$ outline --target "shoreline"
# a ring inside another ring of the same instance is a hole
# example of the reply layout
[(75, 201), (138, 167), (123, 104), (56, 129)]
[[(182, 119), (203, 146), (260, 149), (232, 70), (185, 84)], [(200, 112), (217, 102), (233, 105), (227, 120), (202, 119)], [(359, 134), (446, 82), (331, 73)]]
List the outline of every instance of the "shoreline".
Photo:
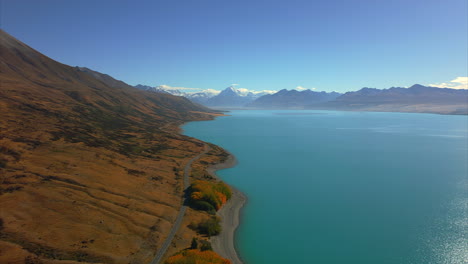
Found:
[[(215, 214), (221, 218), (221, 233), (217, 236), (212, 236), (210, 240), (214, 252), (215, 252), (224, 258), (229, 259), (234, 264), (244, 264), (238, 253), (235, 246), (235, 233), (240, 223), (241, 210), (248, 199), (244, 194), (235, 188), (229, 185), (232, 191), (231, 199)], [(236, 166), (237, 162), (235, 156), (228, 152), (229, 156), (225, 162), (213, 165), (207, 168), (207, 172), (212, 176), (219, 180), (221, 180), (216, 173), (216, 171), (229, 168)]]

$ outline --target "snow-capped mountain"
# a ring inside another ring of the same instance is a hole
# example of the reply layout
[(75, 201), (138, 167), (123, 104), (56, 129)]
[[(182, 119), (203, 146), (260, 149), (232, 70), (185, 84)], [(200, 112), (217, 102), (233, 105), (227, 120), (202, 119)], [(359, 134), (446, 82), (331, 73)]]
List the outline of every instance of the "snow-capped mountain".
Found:
[(233, 86), (228, 87), (222, 91), (211, 89), (207, 89), (196, 92), (183, 92), (176, 88), (165, 85), (161, 85), (154, 87), (139, 84), (135, 86), (135, 88), (155, 92), (167, 93), (178, 96), (183, 96), (197, 103), (208, 106), (224, 108), (243, 107), (247, 104), (264, 95), (275, 93), (277, 91), (271, 91), (267, 90), (261, 91), (254, 91), (243, 88), (237, 89)]
[(222, 91), (217, 95), (207, 100), (206, 104), (207, 106), (216, 107), (239, 107), (244, 105), (250, 102), (249, 96), (247, 95), (241, 95), (243, 94), (234, 88), (235, 87), (230, 86)]
[(252, 102), (256, 99), (264, 95), (273, 93), (276, 91), (267, 91), (269, 90), (261, 91), (254, 91), (243, 88), (236, 89), (233, 85), (225, 89), (215, 96), (206, 101), (205, 105), (210, 107), (231, 108), (245, 107), (248, 104)]
[(183, 92), (176, 88), (169, 86), (165, 85), (161, 85), (154, 87), (150, 87), (152, 86), (137, 84), (139, 85), (134, 86), (135, 88), (148, 91), (171, 94), (177, 96), (182, 96), (187, 98), (197, 103), (201, 104), (205, 104), (207, 100), (219, 94), (221, 92), (220, 91), (212, 89), (208, 89), (202, 90), (198, 92)]
[(177, 89), (172, 89), (171, 87), (164, 85), (157, 86), (155, 87), (150, 87), (152, 86), (137, 84), (139, 85), (134, 86), (134, 87), (139, 89), (144, 90), (155, 92), (167, 93), (178, 96), (183, 96), (186, 94)]
[(208, 100), (213, 97), (219, 94), (221, 92), (218, 90), (211, 89), (207, 89), (199, 92), (191, 92), (185, 93), (185, 97), (197, 103), (205, 105)]

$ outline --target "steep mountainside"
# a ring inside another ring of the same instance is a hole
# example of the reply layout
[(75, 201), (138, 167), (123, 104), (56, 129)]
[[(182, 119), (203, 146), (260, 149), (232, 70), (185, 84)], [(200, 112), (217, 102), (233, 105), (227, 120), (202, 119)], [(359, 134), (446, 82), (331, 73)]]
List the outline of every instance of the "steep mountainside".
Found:
[[(177, 134), (178, 126), (186, 121), (211, 119), (216, 113), (185, 98), (166, 94), (141, 91), (111, 77), (85, 68), (71, 67), (55, 61), (41, 54), (0, 30), (0, 250), (0, 263), (73, 263), (77, 261), (91, 263), (148, 263), (152, 258), (168, 233), (178, 212), (182, 198), (182, 170), (186, 162), (206, 149), (203, 142)], [(192, 235), (186, 232), (179, 236), (174, 250), (189, 245)]]
[(274, 94), (266, 95), (259, 98), (247, 105), (247, 107), (253, 108), (272, 109), (300, 109), (308, 107), (308, 106), (333, 100), (342, 94), (334, 92), (329, 93), (323, 92), (316, 92), (309, 90), (300, 91), (294, 90), (289, 90), (284, 89)]
[(468, 90), (461, 90), (432, 87), (428, 87), (416, 84), (409, 88), (397, 88), (393, 87), (388, 89), (381, 90), (373, 88), (363, 88), (358, 91), (346, 93), (335, 100), (319, 106), (318, 108), (323, 108), (343, 110), (376, 111), (413, 112), (439, 113), (444, 114), (468, 114)]
[(125, 88), (127, 89), (131, 87), (123, 81), (117, 80), (110, 76), (109, 75), (98, 72), (85, 67), (79, 67), (77, 66), (76, 68), (78, 71), (86, 73), (99, 80), (108, 86), (114, 88)]

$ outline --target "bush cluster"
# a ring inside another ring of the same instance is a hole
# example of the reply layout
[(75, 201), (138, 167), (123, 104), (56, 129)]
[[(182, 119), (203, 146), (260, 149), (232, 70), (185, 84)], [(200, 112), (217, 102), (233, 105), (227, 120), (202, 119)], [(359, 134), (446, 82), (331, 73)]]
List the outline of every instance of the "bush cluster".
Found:
[(215, 236), (221, 233), (220, 217), (213, 216), (208, 219), (204, 220), (196, 225), (194, 225), (190, 226), (198, 232), (198, 233), (209, 236)]
[(211, 244), (208, 240), (199, 240), (195, 238), (192, 239), (190, 250), (191, 249), (200, 249), (201, 251), (205, 251), (209, 250), (211, 251), (213, 250)]
[(222, 182), (217, 182), (215, 183), (207, 181), (198, 180), (191, 184), (188, 190), (188, 198), (189, 204), (193, 209), (199, 210), (206, 211), (213, 214), (223, 206), (232, 195), (230, 188)]

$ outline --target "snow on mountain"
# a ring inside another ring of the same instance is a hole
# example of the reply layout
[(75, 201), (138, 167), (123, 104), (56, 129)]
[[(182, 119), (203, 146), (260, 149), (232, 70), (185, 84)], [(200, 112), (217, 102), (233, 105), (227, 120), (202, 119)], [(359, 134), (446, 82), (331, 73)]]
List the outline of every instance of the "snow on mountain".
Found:
[(251, 90), (244, 88), (239, 88), (237, 89), (236, 89), (239, 95), (244, 96), (248, 96), (255, 97), (257, 98), (267, 94), (273, 94), (277, 92), (276, 90), (265, 90), (259, 91)]
[[(166, 85), (161, 85), (154, 87), (139, 84), (135, 86), (136, 88), (149, 91), (167, 93), (178, 96), (183, 96), (195, 102), (205, 105), (215, 107), (242, 107), (260, 97), (264, 95), (271, 94), (277, 92), (270, 90), (256, 91), (243, 88), (235, 88), (233, 85), (221, 91), (213, 89), (198, 89), (201, 91), (191, 92), (184, 92), (177, 88)], [(194, 90), (194, 88), (182, 88), (180, 89)]]
[(190, 97), (212, 97), (217, 95), (221, 92), (218, 90), (210, 89), (206, 89), (199, 92), (187, 92), (186, 95)]
[(225, 89), (215, 96), (211, 98), (206, 101), (205, 105), (213, 107), (231, 108), (242, 107), (250, 103), (256, 99), (266, 94), (270, 94), (276, 91), (270, 91), (266, 90), (262, 91), (257, 91), (249, 90), (244, 88), (240, 88), (236, 89), (233, 85)]
[(199, 92), (191, 92), (185, 93), (185, 97), (197, 103), (205, 105), (206, 102), (211, 98), (219, 94), (221, 92), (218, 90), (210, 89), (206, 89)]
[(171, 94), (177, 96), (184, 96), (185, 94), (186, 93), (182, 92), (176, 88), (171, 87), (166, 85), (161, 85), (153, 87), (147, 85), (143, 85), (139, 84), (133, 87), (143, 90), (155, 92), (166, 93)]

